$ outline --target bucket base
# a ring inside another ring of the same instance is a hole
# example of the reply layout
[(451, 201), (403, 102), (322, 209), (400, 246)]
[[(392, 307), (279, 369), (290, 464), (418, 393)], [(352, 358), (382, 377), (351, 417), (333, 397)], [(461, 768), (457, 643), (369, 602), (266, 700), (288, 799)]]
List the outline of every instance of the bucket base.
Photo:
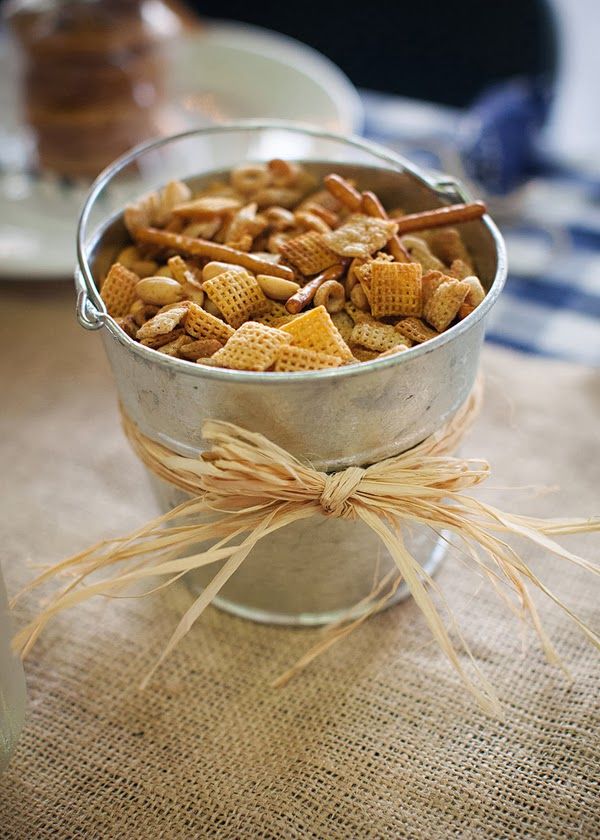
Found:
[[(341, 619), (354, 619), (359, 617), (368, 610), (368, 606), (360, 605), (352, 609), (342, 609), (328, 612), (289, 614), (263, 610), (251, 607), (217, 596), (211, 601), (212, 605), (223, 611), (254, 622), (284, 626), (295, 626), (300, 627), (325, 625)], [(442, 536), (438, 538), (430, 555), (421, 565), (426, 574), (432, 575), (436, 573), (445, 558), (450, 546), (448, 539), (450, 535), (442, 532)], [(378, 611), (382, 611), (410, 597), (410, 592), (406, 584), (402, 583), (398, 588), (395, 595)], [(196, 592), (200, 591), (200, 587), (192, 587)]]

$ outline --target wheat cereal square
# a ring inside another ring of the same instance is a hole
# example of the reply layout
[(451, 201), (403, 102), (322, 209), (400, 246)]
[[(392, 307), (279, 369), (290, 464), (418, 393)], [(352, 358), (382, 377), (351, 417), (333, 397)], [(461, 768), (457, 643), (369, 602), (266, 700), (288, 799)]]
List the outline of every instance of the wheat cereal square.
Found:
[(279, 250), (282, 256), (305, 276), (315, 275), (340, 261), (338, 255), (324, 244), (324, 235), (313, 230), (283, 242)]
[(374, 261), (370, 266), (370, 300), (371, 310), (374, 317), (402, 315), (408, 316), (413, 315), (418, 316), (422, 315), (422, 266), (418, 263), (407, 263)]
[(454, 278), (438, 270), (429, 270), (422, 276), (422, 297), (424, 306), (439, 286), (444, 282), (450, 281)]
[(277, 359), (282, 346), (291, 342), (291, 336), (283, 331), (252, 321), (248, 321), (238, 328), (222, 349), (217, 351), (211, 358), (217, 366), (240, 370), (257, 371), (265, 371), (271, 367)]
[(185, 331), (191, 336), (197, 339), (213, 339), (225, 343), (234, 333), (234, 329), (219, 318), (209, 313), (197, 304), (192, 302), (189, 306), (184, 322)]
[(404, 352), (410, 348), (410, 344), (402, 343), (401, 344), (395, 345), (387, 350), (380, 353), (378, 357), (382, 358), (395, 355)]
[(190, 361), (195, 361), (199, 358), (206, 358), (211, 356), (223, 347), (224, 343), (213, 339), (193, 339), (188, 336), (190, 342), (181, 346), (179, 350), (179, 356)]
[(348, 343), (354, 324), (353, 320), (348, 313), (344, 311), (340, 311), (331, 315), (331, 319), (346, 343)]
[(241, 201), (236, 198), (216, 195), (214, 196), (204, 196), (185, 202), (175, 205), (172, 210), (173, 214), (177, 217), (184, 217), (188, 219), (199, 220), (210, 220), (238, 210), (241, 206)]
[(360, 309), (351, 301), (345, 301), (344, 310), (347, 313), (354, 323), (359, 323), (367, 321), (373, 321), (374, 319), (370, 312), (367, 312)]
[(351, 343), (379, 353), (401, 344), (410, 344), (410, 342), (391, 325), (374, 322), (372, 323), (367, 322), (354, 325), (351, 337)]
[(476, 307), (472, 305), (465, 301), (460, 307), (457, 314), (457, 319), (462, 320), (475, 311)]
[(258, 322), (270, 326), (278, 326), (276, 322), (281, 320), (282, 318), (291, 317), (287, 311), (284, 304), (278, 301), (269, 300), (269, 305), (265, 312), (260, 315), (261, 316), (252, 319)]
[(440, 334), (426, 325), (424, 321), (419, 318), (413, 317), (407, 317), (396, 323), (394, 327), (400, 334), (403, 337), (414, 343), (419, 344), (436, 337)]
[(469, 283), (452, 279), (440, 284), (424, 306), (424, 319), (439, 332), (444, 331), (458, 315), (461, 306), (464, 302), (470, 290)]
[(140, 279), (138, 275), (119, 263), (113, 263), (102, 285), (100, 293), (108, 312), (111, 317), (123, 317), (127, 315), (132, 305), (137, 298), (136, 285)]
[(372, 267), (373, 261), (370, 261), (360, 266), (357, 266), (354, 271), (355, 276), (358, 280), (364, 292), (370, 307), (371, 304)]
[(269, 310), (269, 302), (255, 277), (247, 272), (228, 270), (203, 283), (203, 290), (223, 315), (228, 324), (235, 328), (240, 327), (244, 322), (253, 317), (260, 316)]

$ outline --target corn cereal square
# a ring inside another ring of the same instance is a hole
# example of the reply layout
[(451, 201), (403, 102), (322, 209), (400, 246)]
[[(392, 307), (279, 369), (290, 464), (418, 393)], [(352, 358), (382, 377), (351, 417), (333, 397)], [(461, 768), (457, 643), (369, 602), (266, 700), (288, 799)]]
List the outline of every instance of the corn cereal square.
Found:
[(344, 361), (352, 361), (352, 353), (335, 326), (324, 306), (319, 306), (305, 312), (289, 323), (282, 326), (281, 330), (291, 334), (293, 345), (340, 357)]

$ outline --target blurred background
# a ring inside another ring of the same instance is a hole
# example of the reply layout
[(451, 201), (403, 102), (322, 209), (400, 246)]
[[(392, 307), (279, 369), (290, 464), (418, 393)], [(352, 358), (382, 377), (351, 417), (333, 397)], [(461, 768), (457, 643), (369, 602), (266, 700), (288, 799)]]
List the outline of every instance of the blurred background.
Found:
[(507, 238), (511, 270), (506, 292), (494, 312), (488, 338), (517, 349), (600, 365), (600, 100), (593, 88), (600, 73), (600, 55), (595, 44), (600, 27), (600, 3), (596, 0), (508, 0), (494, 4), (471, 0), (431, 0), (425, 5), (381, 0), (360, 6), (337, 0), (285, 5), (154, 0), (12, 0), (0, 3), (0, 279), (7, 281), (43, 281), (70, 276), (74, 259), (74, 224), (89, 182), (108, 162), (142, 139), (191, 127), (246, 117), (277, 117), (314, 123), (340, 132), (362, 134), (399, 151), (418, 163), (459, 176), (473, 195), (484, 198)]

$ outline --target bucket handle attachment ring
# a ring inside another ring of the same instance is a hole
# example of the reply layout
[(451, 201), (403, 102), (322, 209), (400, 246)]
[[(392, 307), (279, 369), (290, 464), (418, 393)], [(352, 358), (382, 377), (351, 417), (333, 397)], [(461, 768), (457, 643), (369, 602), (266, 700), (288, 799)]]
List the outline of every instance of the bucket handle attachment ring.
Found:
[(461, 182), (451, 176), (433, 170), (431, 173), (426, 173), (426, 182), (435, 192), (445, 197), (448, 197), (454, 200), (458, 199), (461, 203), (470, 203), (474, 201), (474, 197), (468, 188), (464, 186)]
[(101, 310), (97, 308), (90, 298), (86, 286), (82, 273), (78, 268), (75, 272), (75, 284), (77, 292), (76, 312), (78, 321), (82, 327), (88, 330), (93, 331), (100, 329), (105, 325), (108, 315), (105, 309)]

